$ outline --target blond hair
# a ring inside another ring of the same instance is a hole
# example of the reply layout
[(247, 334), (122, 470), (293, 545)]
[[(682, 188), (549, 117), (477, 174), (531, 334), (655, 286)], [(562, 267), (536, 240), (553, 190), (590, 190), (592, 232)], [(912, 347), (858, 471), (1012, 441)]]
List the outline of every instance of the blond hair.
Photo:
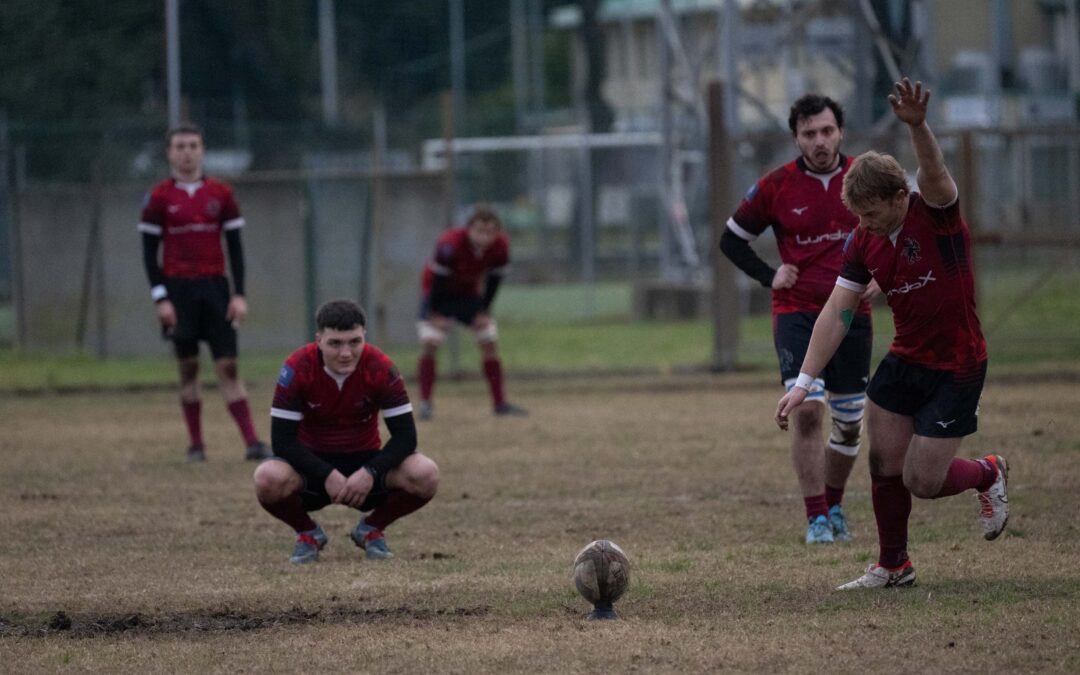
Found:
[(869, 202), (892, 199), (899, 191), (908, 191), (907, 175), (903, 168), (893, 156), (869, 151), (857, 157), (845, 175), (843, 182), (841, 199), (846, 207), (853, 211), (868, 206)]

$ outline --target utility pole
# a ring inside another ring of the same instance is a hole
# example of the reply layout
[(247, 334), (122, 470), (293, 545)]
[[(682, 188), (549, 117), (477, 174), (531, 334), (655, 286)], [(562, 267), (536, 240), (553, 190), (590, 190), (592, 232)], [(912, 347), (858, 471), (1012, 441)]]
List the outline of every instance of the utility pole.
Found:
[(167, 75), (167, 95), (168, 121), (169, 127), (174, 127), (180, 124), (181, 120), (180, 83), (180, 43), (179, 20), (179, 0), (165, 0), (165, 20)]
[(334, 0), (318, 0), (318, 25), (320, 56), (320, 67), (323, 119), (326, 126), (337, 126), (339, 119), (339, 108), (335, 16)]
[(465, 114), (465, 75), (464, 0), (449, 0), (450, 49), (451, 63), (451, 88), (454, 111), (453, 117), (455, 129), (455, 136), (461, 136), (461, 124)]
[(511, 0), (510, 9), (512, 76), (516, 130), (518, 134), (527, 134), (527, 121), (529, 82), (528, 53), (528, 27), (525, 8), (525, 0)]

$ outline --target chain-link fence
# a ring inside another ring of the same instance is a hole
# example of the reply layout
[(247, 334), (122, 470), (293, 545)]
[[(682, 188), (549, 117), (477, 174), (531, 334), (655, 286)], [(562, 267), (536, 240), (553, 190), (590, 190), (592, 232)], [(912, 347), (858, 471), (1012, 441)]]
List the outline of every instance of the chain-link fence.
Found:
[[(632, 286), (663, 275), (663, 266), (686, 253), (672, 234), (673, 208), (685, 209), (690, 241), (706, 275), (713, 234), (706, 183), (700, 181), (673, 203), (662, 165), (667, 153), (658, 134), (513, 136), (471, 146), (463, 138), (450, 160), (439, 146), (445, 115), (434, 104), (396, 114), (370, 113), (370, 123), (326, 132), (293, 124), (259, 127), (207, 124), (207, 171), (235, 182), (250, 227), (247, 237), (250, 281), (286, 313), (270, 315), (262, 338), (255, 329), (247, 331), (255, 345), (276, 346), (272, 332), (290, 343), (306, 332), (311, 305), (331, 292), (353, 295), (378, 308), (381, 293), (400, 292), (408, 298), (437, 230), (461, 216), (473, 201), (489, 201), (499, 207), (513, 242), (515, 264), (507, 285), (557, 284), (576, 300), (553, 317), (568, 320), (633, 315), (630, 292), (605, 295), (617, 301), (596, 302), (598, 284)], [(0, 340), (31, 346), (91, 346), (104, 353), (129, 353), (134, 347), (117, 338), (94, 338), (96, 325), (124, 327), (126, 313), (145, 310), (145, 287), (134, 226), (144, 190), (166, 173), (161, 127), (144, 121), (114, 120), (104, 128), (9, 125), (0, 143), (6, 173), (0, 191), (0, 307)], [(1048, 316), (1039, 328), (1040, 339), (1077, 351), (1077, 338), (1071, 322), (1049, 320), (1080, 313), (1071, 289), (1080, 278), (1077, 260), (1080, 218), (1080, 127), (1018, 131), (984, 130), (939, 134), (947, 162), (961, 187), (963, 206), (976, 233), (984, 322), (999, 339), (1029, 340), (1028, 330), (1014, 325), (1017, 310), (1043, 303)], [(796, 156), (789, 134), (744, 136), (735, 140), (734, 182), (739, 194), (767, 170)], [(900, 129), (876, 139), (849, 132), (843, 150), (855, 154), (870, 147), (895, 154), (905, 166), (915, 167), (906, 134)], [(399, 282), (378, 278), (371, 258), (379, 243), (413, 251), (399, 258)], [(763, 290), (742, 279), (745, 312), (761, 310)], [(775, 263), (775, 248), (767, 235), (756, 248)], [(701, 168), (701, 153), (680, 153), (685, 166)], [(768, 343), (745, 347), (768, 351)]]

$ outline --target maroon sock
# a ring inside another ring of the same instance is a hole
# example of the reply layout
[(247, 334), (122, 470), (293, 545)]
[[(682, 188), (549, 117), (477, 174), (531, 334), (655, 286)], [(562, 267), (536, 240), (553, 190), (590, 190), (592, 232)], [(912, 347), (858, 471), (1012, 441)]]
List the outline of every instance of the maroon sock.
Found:
[(826, 484), (826, 490), (825, 494), (826, 502), (829, 508), (841, 504), (844, 493), (844, 487), (837, 488)]
[(958, 494), (972, 488), (977, 489), (984, 483), (986, 465), (977, 460), (954, 458), (949, 466), (945, 480), (938, 492), (933, 498), (939, 498)]
[(804, 497), (804, 503), (807, 517), (810, 521), (820, 515), (823, 516), (828, 516), (828, 507), (825, 493), (819, 495)]
[(419, 359), (418, 368), (418, 375), (420, 387), (420, 400), (430, 402), (436, 378), (436, 361), (433, 355), (424, 355)]
[(872, 500), (879, 538), (879, 557), (878, 564), (887, 568), (898, 568), (908, 559), (906, 548), (908, 536), (907, 528), (911, 507), (911, 494), (904, 485), (902, 476), (882, 477), (872, 475)]
[(289, 525), (298, 533), (313, 529), (318, 526), (310, 517), (304, 508), (300, 494), (296, 493), (283, 500), (268, 504), (261, 501), (259, 502), (265, 510), (275, 517)]
[(499, 408), (505, 401), (505, 397), (503, 387), (503, 377), (500, 358), (484, 358), (483, 365), (483, 371), (489, 385), (494, 406)]
[(253, 425), (249, 407), (246, 399), (239, 399), (228, 404), (228, 409), (240, 430), (247, 445), (251, 445), (258, 441)]
[(181, 401), (183, 414), (192, 446), (203, 446), (203, 441), (201, 427), (201, 400), (193, 401)]
[(998, 472), (996, 466), (986, 459), (981, 458), (974, 461), (983, 466), (983, 474), (982, 479), (976, 489), (981, 492), (989, 489), (998, 478)]
[(417, 510), (430, 501), (431, 497), (420, 497), (402, 490), (395, 489), (389, 491), (384, 502), (365, 518), (365, 522), (369, 525), (382, 530), (398, 519)]

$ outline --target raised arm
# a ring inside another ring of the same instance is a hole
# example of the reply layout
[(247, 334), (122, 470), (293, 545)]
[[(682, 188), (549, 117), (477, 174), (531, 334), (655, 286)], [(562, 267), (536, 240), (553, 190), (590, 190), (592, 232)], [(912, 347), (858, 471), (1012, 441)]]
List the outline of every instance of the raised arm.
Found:
[(805, 400), (814, 379), (825, 367), (840, 345), (850, 326), (860, 299), (859, 293), (837, 285), (816, 320), (809, 345), (795, 385), (777, 404), (776, 420), (781, 429), (787, 430), (789, 414)]
[(917, 175), (917, 184), (924, 199), (929, 205), (944, 206), (951, 204), (957, 197), (957, 187), (945, 164), (943, 155), (936, 139), (926, 121), (927, 106), (930, 95), (929, 90), (924, 90), (920, 81), (913, 83), (906, 77), (900, 82), (894, 84), (895, 93), (890, 95), (888, 99), (894, 113), (898, 119), (908, 125), (919, 168)]

